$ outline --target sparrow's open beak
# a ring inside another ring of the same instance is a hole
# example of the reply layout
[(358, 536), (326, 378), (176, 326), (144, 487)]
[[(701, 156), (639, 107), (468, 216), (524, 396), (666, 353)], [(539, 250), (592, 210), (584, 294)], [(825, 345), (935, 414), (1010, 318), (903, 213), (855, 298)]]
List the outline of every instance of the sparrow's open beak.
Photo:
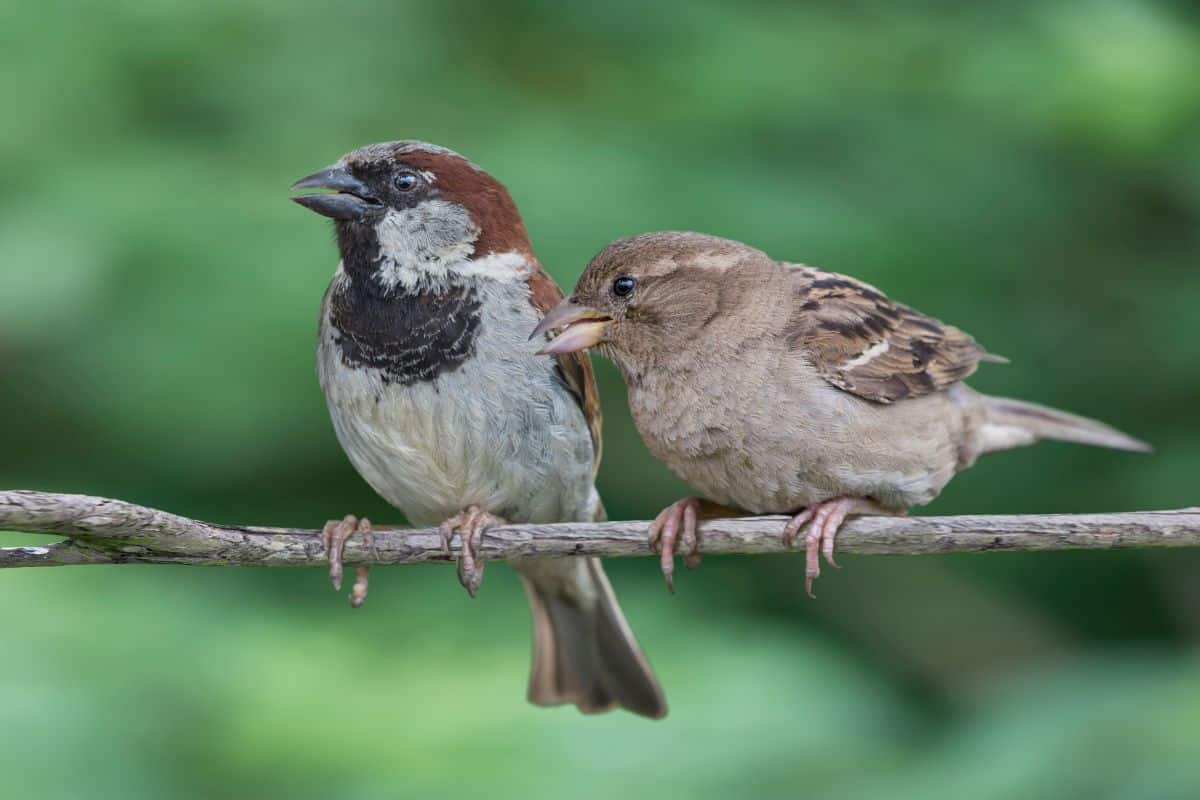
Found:
[(317, 213), (334, 219), (362, 222), (381, 214), (384, 209), (382, 202), (374, 196), (370, 189), (343, 167), (335, 165), (309, 175), (292, 185), (291, 189), (319, 189), (330, 190), (335, 193), (309, 194), (291, 197), (293, 201)]
[(597, 345), (602, 341), (605, 330), (611, 321), (610, 317), (591, 308), (574, 303), (569, 299), (565, 299), (545, 316), (530, 336), (531, 340), (550, 331), (562, 328), (562, 332), (541, 349), (537, 354), (562, 354), (575, 352)]

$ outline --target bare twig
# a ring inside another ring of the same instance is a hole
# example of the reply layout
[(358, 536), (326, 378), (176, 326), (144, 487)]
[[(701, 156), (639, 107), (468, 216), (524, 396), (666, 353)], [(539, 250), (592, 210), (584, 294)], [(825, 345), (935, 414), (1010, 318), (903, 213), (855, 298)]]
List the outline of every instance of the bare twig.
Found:
[[(86, 564), (164, 563), (202, 565), (308, 566), (326, 563), (317, 530), (220, 525), (191, 519), (113, 499), (29, 491), (0, 491), (0, 529), (66, 536), (66, 540), (49, 545), (0, 548), (0, 568)], [(920, 554), (929, 553), (1200, 546), (1200, 507), (1179, 510), (1106, 514), (927, 517), (865, 517), (848, 522), (838, 536), (838, 552), (866, 554)], [(484, 558), (513, 560), (552, 556), (590, 555), (616, 557), (649, 555), (645, 521), (503, 526), (488, 530), (482, 547)], [(457, 541), (447, 557), (436, 530), (376, 529), (372, 554), (355, 537), (346, 546), (345, 563), (403, 564), (450, 561), (457, 555)], [(702, 553), (750, 554), (782, 552), (782, 516), (708, 520), (702, 525)]]

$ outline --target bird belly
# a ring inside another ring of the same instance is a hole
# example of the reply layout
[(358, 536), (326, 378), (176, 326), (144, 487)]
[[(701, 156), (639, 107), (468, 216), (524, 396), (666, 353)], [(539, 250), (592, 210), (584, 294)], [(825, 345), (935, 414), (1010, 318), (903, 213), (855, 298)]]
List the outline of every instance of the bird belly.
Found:
[(870, 498), (887, 507), (901, 510), (931, 502), (957, 472), (962, 427), (961, 412), (941, 394), (898, 401), (889, 405), (876, 404), (830, 388), (835, 394), (820, 401), (829, 413), (815, 417), (810, 411), (805, 422), (816, 424), (800, 434), (790, 465), (778, 457), (763, 471), (778, 470), (779, 479), (765, 483), (775, 491), (758, 499), (771, 501), (780, 512), (842, 496)]
[(753, 513), (786, 513), (839, 496), (870, 498), (897, 510), (931, 502), (954, 475), (959, 464), (957, 443), (961, 438), (961, 412), (941, 394), (885, 405), (868, 402), (829, 387), (827, 397), (797, 396), (792, 404), (759, 416), (752, 400), (705, 419), (677, 419), (670, 436), (656, 436), (651, 449), (664, 463), (708, 499)]

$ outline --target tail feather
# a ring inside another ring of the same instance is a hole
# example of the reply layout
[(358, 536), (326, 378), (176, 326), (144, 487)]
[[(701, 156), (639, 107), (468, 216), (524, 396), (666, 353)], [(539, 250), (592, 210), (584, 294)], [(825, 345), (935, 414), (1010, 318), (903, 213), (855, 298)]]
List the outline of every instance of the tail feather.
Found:
[(1151, 452), (1152, 446), (1098, 421), (1032, 403), (1005, 398), (984, 397), (986, 415), (981, 432), (981, 452), (990, 452), (1030, 444), (1040, 440), (1055, 440), (1136, 452)]
[(519, 567), (533, 613), (534, 631), (534, 654), (528, 696), (533, 704), (545, 706), (573, 703), (584, 713), (596, 713), (620, 707), (651, 718), (665, 717), (667, 709), (663, 693), (622, 612), (598, 558), (572, 558), (526, 562)]

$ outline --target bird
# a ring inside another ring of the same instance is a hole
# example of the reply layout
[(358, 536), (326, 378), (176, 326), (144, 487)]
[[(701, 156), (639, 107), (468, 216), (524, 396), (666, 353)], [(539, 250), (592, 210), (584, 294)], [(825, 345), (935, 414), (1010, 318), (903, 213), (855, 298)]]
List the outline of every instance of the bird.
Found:
[(534, 328), (531, 339), (560, 331), (541, 351), (561, 355), (592, 349), (614, 361), (625, 381), (632, 418), (649, 451), (701, 495), (670, 504), (649, 526), (650, 545), (660, 552), (665, 581), (673, 592), (674, 550), (683, 543), (691, 567), (699, 560), (698, 518), (738, 512), (791, 515), (781, 535), (791, 548), (805, 525), (805, 588), (810, 597), (822, 556), (833, 567), (836, 533), (849, 514), (902, 515), (933, 500), (957, 473), (971, 466), (979, 455), (1050, 439), (1145, 453), (1151, 446), (1100, 422), (1028, 402), (984, 395), (963, 383), (982, 362), (1001, 362), (965, 332), (890, 299), (873, 286), (848, 276), (774, 258), (744, 243), (694, 232), (667, 231), (622, 238), (604, 247), (585, 268), (572, 293)]
[[(544, 355), (528, 342), (527, 333), (564, 295), (536, 258), (519, 211), (503, 183), (463, 156), (442, 146), (408, 140), (367, 145), (293, 184), (295, 203), (332, 219), (340, 260), (320, 306), (316, 368), (337, 438), (355, 469), (376, 492), (417, 526), (438, 526), (447, 555), (455, 531), (461, 536), (458, 577), (472, 598), (481, 586), (484, 568), (478, 547), (487, 528), (505, 522), (542, 523), (603, 521), (606, 513), (594, 483), (600, 457), (601, 415), (592, 366), (586, 354)], [(600, 562), (594, 558), (557, 558), (514, 562), (526, 589), (533, 616), (534, 650), (527, 699), (540, 706), (574, 703), (585, 714), (620, 707), (654, 719), (667, 712), (664, 694), (620, 607)], [(373, 546), (371, 522), (351, 515), (328, 522), (321, 533), (334, 587), (340, 590), (344, 542), (356, 534)], [(367, 592), (368, 567), (358, 567), (350, 604), (361, 605)]]

